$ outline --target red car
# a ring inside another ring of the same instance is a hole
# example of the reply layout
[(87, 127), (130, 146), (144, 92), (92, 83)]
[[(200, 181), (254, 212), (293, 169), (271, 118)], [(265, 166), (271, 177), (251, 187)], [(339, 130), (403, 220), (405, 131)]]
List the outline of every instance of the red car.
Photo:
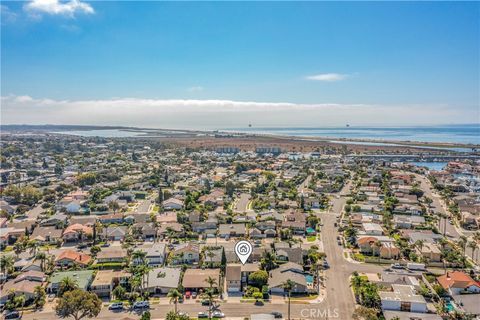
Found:
[(190, 291), (186, 291), (185, 294), (185, 296), (188, 300), (191, 296), (191, 292)]

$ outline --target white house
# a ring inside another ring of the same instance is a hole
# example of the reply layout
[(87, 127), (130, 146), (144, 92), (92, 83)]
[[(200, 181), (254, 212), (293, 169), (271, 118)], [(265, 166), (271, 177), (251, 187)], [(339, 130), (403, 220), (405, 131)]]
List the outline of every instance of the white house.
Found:
[(402, 311), (424, 313), (428, 311), (427, 307), (427, 303), (424, 297), (416, 293), (414, 287), (410, 285), (406, 285), (392, 284), (393, 291), (380, 291), (379, 295), (381, 299), (381, 304), (382, 310), (389, 310)]
[(173, 198), (171, 198), (164, 201), (163, 201), (162, 205), (165, 210), (178, 210), (182, 209), (184, 204), (181, 200)]

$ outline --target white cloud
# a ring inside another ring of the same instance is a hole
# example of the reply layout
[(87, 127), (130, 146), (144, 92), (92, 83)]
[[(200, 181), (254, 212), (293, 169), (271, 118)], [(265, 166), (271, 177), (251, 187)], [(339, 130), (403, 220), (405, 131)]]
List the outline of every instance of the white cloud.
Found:
[(0, 5), (0, 9), (2, 25), (3, 25), (10, 22), (14, 22), (17, 18), (17, 14), (14, 12), (10, 10), (10, 8), (5, 5), (1, 4)]
[(349, 77), (350, 76), (346, 74), (332, 73), (323, 73), (325, 74), (320, 74), (308, 76), (306, 78), (307, 80), (320, 81), (331, 82), (340, 81), (345, 79)]
[(36, 15), (44, 13), (52, 15), (61, 15), (70, 17), (74, 17), (76, 13), (92, 14), (96, 12), (90, 4), (83, 2), (79, 0), (71, 0), (66, 2), (58, 0), (33, 0), (24, 5), (24, 9), (34, 15)]
[(100, 100), (65, 100), (39, 99), (26, 96), (1, 96), (1, 124), (74, 124), (97, 125), (117, 125), (162, 128), (189, 128), (204, 129), (244, 127), (250, 123), (257, 127), (265, 126), (278, 127), (306, 127), (343, 126), (347, 123), (358, 125), (376, 125), (380, 126), (438, 124), (450, 123), (454, 118), (457, 123), (469, 123), (474, 115), (478, 118), (479, 114), (473, 115), (471, 109), (463, 109), (441, 105), (389, 105), (321, 103), (315, 104), (306, 104), (283, 102), (265, 102), (222, 100), (162, 99), (117, 98)]
[(201, 86), (194, 86), (190, 87), (186, 90), (189, 92), (200, 92), (204, 90), (205, 89)]

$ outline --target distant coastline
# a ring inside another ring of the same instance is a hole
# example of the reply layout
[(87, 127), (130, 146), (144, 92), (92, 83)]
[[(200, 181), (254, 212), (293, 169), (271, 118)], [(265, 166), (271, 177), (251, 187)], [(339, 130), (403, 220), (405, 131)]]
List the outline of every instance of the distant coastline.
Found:
[(325, 142), (336, 144), (375, 146), (389, 146), (410, 147), (444, 149), (454, 151), (462, 152), (480, 149), (480, 125), (472, 124), (456, 125), (413, 127), (357, 127), (305, 128), (240, 128), (204, 131), (198, 130), (170, 129), (163, 129), (119, 126), (69, 125), (1, 125), (1, 132), (39, 132), (55, 134), (64, 134), (93, 137), (130, 138), (169, 138), (193, 136), (197, 138), (203, 136), (268, 137), (279, 139), (289, 139)]

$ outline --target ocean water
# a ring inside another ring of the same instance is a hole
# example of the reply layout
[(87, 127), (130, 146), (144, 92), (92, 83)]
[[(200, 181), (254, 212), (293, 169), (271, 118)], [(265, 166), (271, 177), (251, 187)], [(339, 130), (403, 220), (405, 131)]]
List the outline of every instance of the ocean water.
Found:
[[(480, 144), (480, 125), (450, 125), (452, 126), (410, 127), (359, 127), (315, 128), (300, 128), (296, 127), (286, 128), (238, 128), (220, 129), (220, 131), (278, 135), (290, 136), (319, 137), (327, 138), (330, 141), (337, 143), (346, 143), (340, 139), (361, 139), (372, 140), (372, 142), (352, 142), (363, 145), (398, 145), (401, 141), (422, 142), (438, 142), (472, 144)], [(93, 130), (81, 130), (54, 132), (59, 133), (91, 137), (136, 137), (148, 135), (153, 136), (160, 136), (166, 132), (165, 130), (140, 129), (135, 131), (115, 129), (97, 129)], [(467, 150), (455, 150), (458, 151), (472, 151), (468, 147)], [(389, 144), (381, 141), (391, 141)], [(400, 142), (398, 143), (391, 143), (396, 141)]]
[(474, 124), (470, 125), (429, 126), (417, 127), (354, 127), (320, 128), (244, 128), (229, 129), (228, 131), (232, 131), (267, 134), (274, 134), (292, 136), (321, 137), (339, 139), (365, 139), (381, 141), (402, 141), (425, 142), (441, 142), (471, 144), (480, 144), (480, 124)]
[(112, 138), (116, 137), (120, 138), (135, 137), (140, 136), (143, 132), (130, 131), (115, 129), (97, 129), (93, 130), (75, 130), (61, 131), (53, 132), (51, 133), (73, 135), (87, 137), (97, 137)]
[(411, 162), (411, 164), (421, 167), (425, 167), (432, 171), (440, 171), (444, 169), (447, 166), (447, 162)]

